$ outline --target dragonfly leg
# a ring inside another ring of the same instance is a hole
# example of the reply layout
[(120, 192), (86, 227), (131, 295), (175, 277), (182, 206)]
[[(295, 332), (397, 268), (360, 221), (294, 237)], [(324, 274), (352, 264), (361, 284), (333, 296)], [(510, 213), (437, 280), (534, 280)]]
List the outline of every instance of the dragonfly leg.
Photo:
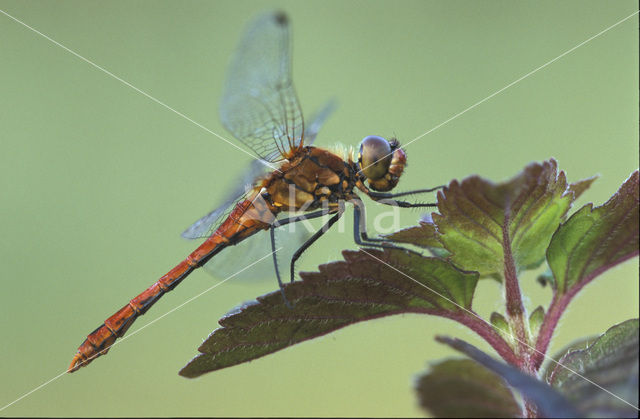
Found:
[(274, 232), (276, 227), (272, 225), (270, 229), (270, 236), (274, 266), (277, 279), (281, 293), (286, 306), (290, 309), (294, 308), (287, 299), (285, 294), (283, 285), (279, 271), (277, 258), (276, 253), (276, 249), (275, 236)]
[(294, 282), (295, 272), (295, 263), (307, 248), (312, 244), (319, 238), (341, 217), (344, 212), (342, 208), (332, 216), (324, 226), (317, 231), (299, 248), (296, 251), (292, 257), (290, 267), (290, 282)]
[(419, 253), (403, 247), (394, 245), (383, 239), (373, 238), (369, 237), (366, 230), (366, 216), (364, 204), (360, 199), (350, 201), (354, 204), (354, 239), (356, 243), (361, 246), (385, 249), (397, 249), (420, 255)]
[(411, 208), (432, 207), (437, 207), (437, 203), (413, 203), (405, 201), (401, 201), (390, 198), (384, 198), (379, 200), (377, 198), (376, 201), (377, 202), (385, 205), (396, 206), (403, 208)]
[[(272, 250), (272, 254), (277, 281), (286, 306), (291, 309), (293, 307), (286, 297), (283, 284), (279, 270), (276, 252), (275, 229), (278, 227), (297, 222), (310, 219), (318, 218), (331, 213), (331, 210), (322, 210), (310, 213), (287, 218), (281, 220), (277, 220), (270, 228), (270, 238)], [(295, 259), (300, 256), (294, 255)], [(293, 271), (293, 260), (292, 262), (292, 273)], [(291, 282), (293, 282), (293, 276), (292, 274)]]
[(373, 191), (369, 191), (368, 195), (374, 200), (384, 205), (397, 206), (404, 208), (435, 207), (437, 207), (437, 203), (412, 203), (405, 201), (396, 200), (397, 197), (426, 193), (435, 191), (445, 187), (445, 185), (441, 185), (434, 188), (417, 190), (397, 193), (384, 193)]
[(398, 197), (419, 194), (423, 193), (427, 193), (439, 190), (445, 187), (447, 185), (440, 185), (433, 188), (416, 190), (404, 192), (394, 193), (387, 193), (372, 191), (369, 192), (369, 196), (375, 199), (390, 199)]

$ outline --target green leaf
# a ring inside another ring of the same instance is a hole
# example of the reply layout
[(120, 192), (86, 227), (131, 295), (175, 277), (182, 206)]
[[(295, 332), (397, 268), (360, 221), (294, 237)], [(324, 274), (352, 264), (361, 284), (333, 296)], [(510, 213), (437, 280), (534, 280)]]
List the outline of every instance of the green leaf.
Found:
[(574, 193), (574, 199), (576, 199), (584, 193), (591, 185), (597, 178), (599, 176), (592, 176), (592, 177), (581, 180), (577, 182), (573, 183), (569, 186), (569, 190)]
[(320, 336), (354, 323), (400, 313), (420, 313), (454, 317), (470, 307), (478, 277), (477, 273), (462, 272), (445, 260), (423, 257), (412, 252), (393, 250), (377, 251), (369, 249), (358, 251), (343, 251), (344, 261), (334, 262), (320, 266), (319, 272), (299, 274), (304, 280), (285, 285), (285, 295), (294, 308), (287, 308), (280, 292), (269, 293), (219, 320), (221, 327), (214, 331), (198, 349), (201, 353), (189, 362), (179, 373), (186, 377), (195, 377), (205, 373), (252, 360), (303, 341)]
[(532, 337), (532, 341), (534, 341), (544, 320), (545, 313), (543, 306), (539, 306), (529, 315), (529, 325), (530, 333)]
[(585, 349), (596, 340), (600, 336), (588, 336), (576, 340), (562, 348), (562, 349), (556, 352), (551, 358), (553, 361), (549, 360), (544, 368), (544, 372), (541, 376), (544, 377), (545, 382), (549, 382), (549, 378), (558, 364), (557, 364), (563, 356), (570, 352)]
[(418, 226), (415, 226), (400, 230), (394, 233), (384, 236), (387, 239), (399, 243), (411, 244), (423, 248), (443, 248), (443, 244), (438, 240), (438, 233), (434, 224), (423, 220), (421, 220)]
[(632, 319), (612, 327), (585, 349), (570, 351), (563, 356), (548, 377), (548, 383), (560, 391), (575, 404), (582, 414), (594, 417), (637, 417), (638, 412), (633, 406), (638, 406), (638, 388), (639, 324), (638, 319)]
[(514, 337), (511, 332), (511, 329), (507, 320), (504, 316), (496, 312), (492, 312), (490, 316), (490, 321), (495, 331), (499, 333), (504, 340), (513, 346), (514, 341)]
[(416, 391), (421, 406), (436, 417), (515, 417), (521, 414), (521, 409), (513, 395), (500, 376), (495, 374), (473, 360), (467, 359), (444, 360), (431, 366), (430, 372), (423, 375), (416, 381)]
[(482, 276), (504, 273), (505, 252), (511, 252), (517, 270), (536, 268), (544, 261), (545, 251), (554, 232), (567, 213), (576, 193), (581, 193), (591, 182), (583, 181), (570, 187), (563, 171), (558, 172), (556, 161), (552, 159), (546, 162), (529, 164), (517, 177), (503, 183), (495, 184), (477, 176), (466, 178), (461, 182), (453, 181), (437, 195), (440, 214), (434, 213), (433, 218), (440, 235), (440, 240), (451, 254), (450, 259), (455, 265), (467, 270), (479, 271)]
[(640, 214), (638, 206), (639, 192), (638, 171), (635, 171), (625, 182), (611, 199), (601, 206), (594, 209), (591, 204), (586, 205), (571, 216), (554, 234), (547, 252), (547, 260), (556, 280), (551, 284), (559, 295), (576, 292), (592, 279), (613, 266), (638, 254), (639, 244), (639, 220)]

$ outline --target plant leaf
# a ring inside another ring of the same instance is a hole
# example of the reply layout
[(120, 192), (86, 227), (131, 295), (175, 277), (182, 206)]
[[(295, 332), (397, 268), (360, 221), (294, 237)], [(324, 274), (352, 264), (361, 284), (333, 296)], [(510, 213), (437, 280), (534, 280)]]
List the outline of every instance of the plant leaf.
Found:
[(204, 373), (252, 360), (303, 341), (317, 337), (357, 322), (395, 314), (412, 312), (454, 317), (462, 312), (461, 307), (469, 310), (479, 274), (463, 272), (453, 266), (446, 260), (424, 257), (412, 252), (393, 250), (380, 251), (368, 249), (359, 251), (343, 251), (345, 260), (321, 265), (318, 272), (299, 274), (304, 280), (285, 285), (285, 293), (294, 308), (287, 308), (280, 292), (269, 293), (219, 320), (220, 327), (211, 334), (198, 349), (201, 353), (189, 362), (179, 373), (186, 377), (195, 377)]
[(473, 360), (467, 359), (453, 359), (443, 361), (431, 366), (430, 371), (419, 378), (416, 383), (416, 391), (421, 406), (433, 415), (437, 417), (515, 417), (521, 414), (521, 409), (510, 390), (505, 384), (502, 378)]
[(597, 175), (573, 183), (569, 186), (569, 190), (574, 193), (574, 200), (576, 199), (584, 193), (598, 177)]
[(424, 217), (420, 220), (419, 225), (400, 230), (391, 234), (383, 236), (385, 239), (399, 243), (410, 244), (419, 247), (427, 249), (436, 257), (444, 258), (448, 256), (449, 252), (445, 250), (443, 245), (439, 240), (439, 234), (429, 215)]
[(544, 368), (544, 372), (541, 376), (544, 378), (545, 382), (549, 382), (549, 379), (557, 364), (561, 359), (564, 355), (572, 351), (585, 349), (596, 340), (599, 336), (588, 336), (576, 340), (562, 348), (559, 352), (558, 350), (551, 358), (556, 362), (549, 360)]
[(514, 337), (512, 334), (511, 328), (506, 318), (501, 314), (496, 312), (492, 312), (490, 316), (490, 322), (497, 333), (507, 342), (511, 345), (515, 344)]
[(474, 360), (495, 373), (501, 376), (510, 386), (520, 391), (523, 395), (536, 404), (542, 417), (578, 417), (577, 411), (567, 400), (564, 396), (545, 383), (534, 378), (509, 365), (494, 359), (477, 348), (461, 340), (437, 335), (436, 340), (449, 346), (467, 355)]
[(543, 323), (545, 314), (543, 306), (539, 306), (529, 315), (529, 325), (530, 335), (532, 336), (532, 340), (535, 340), (539, 331), (540, 327)]
[[(567, 183), (564, 172), (557, 170), (557, 162), (552, 159), (546, 162), (529, 164), (517, 177), (503, 183), (495, 184), (477, 176), (468, 177), (459, 183), (455, 181), (438, 193), (438, 206), (440, 214), (434, 213), (432, 217), (440, 234), (440, 240), (451, 254), (450, 259), (455, 265), (467, 270), (479, 271), (482, 276), (504, 273), (505, 245), (510, 247), (517, 270), (536, 268), (544, 261), (545, 251), (553, 233), (564, 218), (574, 199), (574, 192)], [(591, 182), (583, 181), (572, 187), (578, 193), (583, 191)]]
[(639, 180), (638, 171), (635, 171), (606, 203), (594, 209), (591, 204), (585, 205), (560, 226), (553, 236), (547, 252), (547, 259), (555, 279), (552, 285), (559, 295), (576, 292), (596, 276), (617, 264), (631, 257), (638, 255), (639, 243), (639, 221), (640, 213), (638, 207), (639, 192), (638, 194)]
[[(570, 351), (563, 356), (548, 377), (548, 382), (563, 393), (569, 400), (573, 401), (582, 414), (597, 417), (628, 417), (637, 416), (637, 409), (629, 405), (638, 406), (638, 388), (639, 324), (638, 319), (631, 319), (610, 328), (585, 349)], [(574, 371), (607, 390), (616, 396), (610, 394), (569, 370)], [(626, 403), (615, 397), (623, 398)]]
[(443, 244), (439, 240), (437, 231), (434, 224), (421, 220), (418, 226), (414, 226), (400, 230), (391, 234), (383, 236), (387, 239), (399, 243), (405, 243), (410, 244), (424, 248), (432, 248), (430, 247), (442, 248)]

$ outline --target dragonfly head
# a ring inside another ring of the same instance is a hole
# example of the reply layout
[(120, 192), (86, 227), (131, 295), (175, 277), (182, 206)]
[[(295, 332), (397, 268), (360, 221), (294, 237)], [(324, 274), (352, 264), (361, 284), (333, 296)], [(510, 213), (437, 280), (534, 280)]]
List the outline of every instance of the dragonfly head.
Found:
[(395, 138), (388, 140), (378, 136), (367, 136), (362, 140), (358, 156), (358, 168), (360, 172), (368, 181), (369, 187), (376, 191), (385, 192), (394, 188), (397, 184), (406, 164), (406, 155)]

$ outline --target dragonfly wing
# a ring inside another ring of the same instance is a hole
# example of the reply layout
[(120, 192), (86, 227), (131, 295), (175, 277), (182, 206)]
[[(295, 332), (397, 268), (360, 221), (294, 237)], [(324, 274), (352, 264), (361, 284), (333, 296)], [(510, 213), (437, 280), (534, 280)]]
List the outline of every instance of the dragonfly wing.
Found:
[(304, 140), (306, 145), (312, 145), (320, 129), (324, 123), (333, 112), (337, 106), (336, 100), (332, 99), (326, 103), (322, 109), (313, 115), (310, 120), (312, 122), (308, 124), (305, 129)]
[[(275, 281), (276, 276), (274, 268), (269, 231), (264, 231), (226, 249), (217, 257), (213, 258), (204, 265), (204, 269), (218, 279), (222, 280), (232, 277), (242, 281), (271, 280)], [(290, 231), (288, 225), (275, 229), (276, 257), (281, 278), (285, 282), (289, 281), (289, 270), (290, 262), (294, 252), (313, 234), (302, 225), (296, 226), (295, 230)]]
[(239, 140), (254, 151), (260, 158), (270, 162), (280, 161), (286, 158), (289, 152), (302, 144), (304, 129), (303, 115), (294, 89), (291, 72), (291, 45), (289, 33), (289, 22), (285, 14), (276, 12), (262, 15), (249, 26), (231, 62), (220, 107), (220, 117), (225, 127)]
[(236, 186), (228, 193), (227, 198), (222, 204), (198, 220), (185, 230), (181, 235), (184, 239), (197, 239), (209, 237), (213, 233), (234, 207), (236, 203), (243, 199), (252, 192), (253, 188), (258, 180), (266, 173), (267, 169), (264, 163), (259, 160), (253, 160), (249, 166), (244, 172), (241, 180), (237, 182)]
[(182, 237), (188, 239), (197, 239), (207, 237), (211, 228), (231, 206), (235, 202), (239, 199), (227, 200), (219, 207), (215, 209), (195, 222), (184, 231), (181, 234)]

